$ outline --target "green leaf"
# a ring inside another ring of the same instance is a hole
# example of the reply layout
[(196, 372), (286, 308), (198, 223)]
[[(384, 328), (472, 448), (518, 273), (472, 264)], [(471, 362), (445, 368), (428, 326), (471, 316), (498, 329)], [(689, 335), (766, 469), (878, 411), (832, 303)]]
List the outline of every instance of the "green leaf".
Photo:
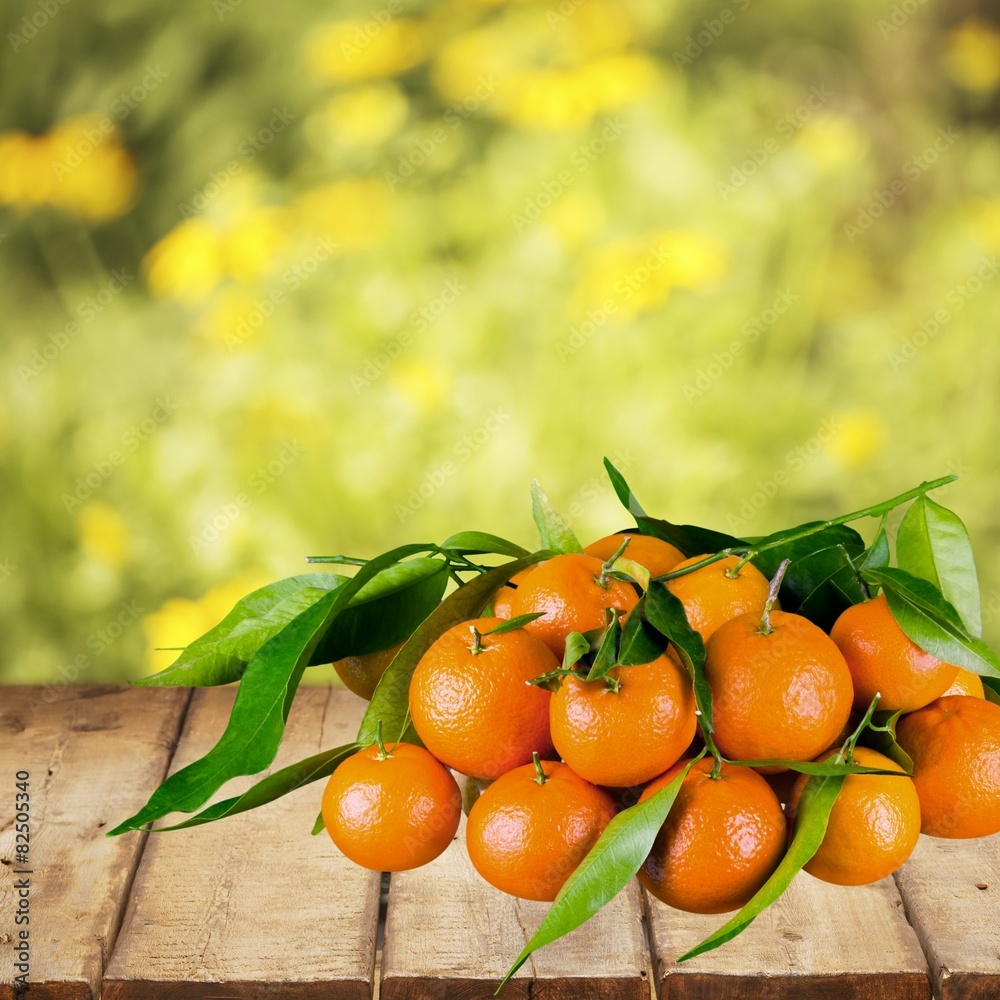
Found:
[(624, 666), (640, 665), (652, 662), (665, 653), (667, 644), (663, 636), (644, 619), (645, 599), (644, 595), (627, 618), (623, 628), (619, 646), (618, 663)]
[(866, 599), (860, 587), (857, 573), (844, 549), (838, 547), (819, 552), (805, 558), (796, 567), (801, 582), (808, 573), (815, 582), (814, 589), (804, 595), (795, 613), (807, 618), (827, 632), (846, 608)]
[(315, 836), (324, 831), (326, 825), (321, 811), (315, 821), (310, 835)]
[(637, 524), (643, 533), (668, 542), (681, 551), (686, 558), (704, 554), (713, 554), (722, 550), (731, 548), (746, 549), (746, 541), (727, 534), (693, 525), (677, 525), (665, 520), (637, 514)]
[(484, 636), (501, 634), (519, 629), (540, 617), (544, 616), (545, 612), (538, 612), (521, 615), (505, 621), (483, 633)]
[(604, 465), (616, 494), (626, 510), (634, 516), (644, 516), (644, 511), (619, 470), (618, 470), (606, 456), (603, 461)]
[(512, 542), (493, 534), (476, 531), (465, 531), (452, 535), (442, 543), (441, 548), (467, 555), (489, 553), (505, 555), (515, 558), (520, 558), (529, 554), (528, 550)]
[[(857, 764), (837, 763), (832, 759), (820, 762), (812, 761), (792, 761), (774, 758), (768, 759), (745, 761), (729, 761), (728, 763), (749, 767), (763, 767), (782, 766), (795, 772), (809, 775), (825, 777), (852, 774), (874, 774), (890, 776), (895, 775), (904, 777), (897, 771)], [(908, 774), (912, 776), (912, 763)]]
[(766, 908), (780, 897), (795, 876), (817, 851), (825, 835), (831, 811), (845, 779), (844, 776), (810, 777), (800, 799), (793, 836), (787, 852), (767, 882), (743, 908), (719, 929), (676, 961), (682, 962), (716, 948), (740, 934)]
[(609, 573), (614, 578), (637, 584), (641, 587), (643, 591), (648, 590), (650, 579), (649, 569), (624, 555), (615, 560)]
[(248, 663), (226, 728), (218, 743), (205, 756), (170, 775), (155, 791), (148, 802), (138, 813), (115, 828), (109, 835), (115, 835), (150, 824), (174, 811), (191, 812), (203, 805), (226, 781), (238, 776), (259, 773), (271, 764), (278, 750), (293, 697), (309, 659), (320, 639), (336, 616), (365, 583), (383, 569), (416, 552), (433, 550), (434, 546), (415, 544), (400, 547), (371, 560), (350, 580), (336, 590), (327, 592), (264, 644)]
[(288, 578), (258, 589), (240, 599), (222, 622), (187, 646), (182, 653), (169, 667), (154, 675), (132, 682), (144, 686), (210, 686), (230, 683), (241, 678), (248, 662), (264, 643), (326, 593), (342, 586), (348, 578), (331, 573), (314, 573)]
[(913, 772), (913, 761), (903, 748), (899, 745), (896, 739), (896, 724), (903, 713), (902, 710), (875, 712), (870, 725), (863, 734), (863, 744), (883, 754), (901, 766), (911, 776)]
[(357, 741), (361, 747), (374, 743), (376, 725), (380, 720), (386, 733), (403, 733), (408, 717), (408, 695), (410, 680), (417, 663), (434, 641), (451, 627), (461, 622), (478, 617), (497, 589), (519, 571), (543, 559), (551, 557), (551, 552), (543, 550), (488, 571), (464, 584), (445, 598), (406, 641), (387, 668), (376, 688), (360, 726)]
[(984, 686), (985, 699), (995, 704), (1000, 704), (1000, 678), (985, 676), (982, 679)]
[(612, 668), (617, 665), (618, 644), (621, 634), (621, 625), (617, 614), (613, 610), (607, 609), (610, 619), (603, 638), (594, 657), (592, 665), (585, 679), (587, 681), (595, 681), (605, 677)]
[(701, 728), (710, 734), (714, 731), (711, 690), (704, 672), (705, 658), (705, 646), (700, 634), (691, 628), (680, 600), (672, 594), (662, 582), (653, 581), (646, 595), (644, 612), (647, 621), (674, 645), (692, 681), (696, 706), (701, 716)]
[(980, 591), (971, 543), (967, 530), (958, 515), (923, 495), (913, 502), (901, 520), (896, 537), (896, 557), (900, 568), (933, 584), (956, 609), (970, 634), (978, 638), (982, 633), (982, 617)]
[(590, 652), (590, 640), (580, 632), (570, 632), (566, 637), (562, 666), (563, 670), (569, 670), (585, 655)]
[(889, 565), (890, 559), (890, 551), (888, 538), (885, 530), (886, 516), (884, 516), (873, 540), (863, 554), (860, 560), (854, 562), (859, 572), (868, 569), (879, 569)]
[(361, 655), (387, 649), (404, 641), (440, 602), (448, 581), (447, 564), (440, 558), (423, 557), (402, 561), (387, 567), (365, 583), (331, 624), (310, 659), (310, 666), (330, 663), (350, 655)]
[(565, 520), (551, 505), (547, 496), (536, 478), (531, 482), (532, 507), (533, 517), (541, 539), (542, 548), (559, 554), (572, 553), (582, 553), (583, 549), (578, 539)]
[(637, 872), (648, 855), (690, 769), (701, 754), (685, 766), (671, 783), (642, 802), (623, 810), (607, 826), (598, 841), (565, 883), (537, 930), (501, 981), (501, 987), (513, 976), (534, 951), (574, 930), (593, 916), (623, 888)]
[(882, 586), (890, 611), (904, 633), (919, 647), (942, 661), (960, 666), (979, 674), (1000, 677), (1000, 658), (980, 639), (969, 635), (958, 613), (933, 584), (896, 568), (866, 571), (865, 577)]
[(194, 817), (174, 825), (156, 828), (151, 832), (163, 832), (197, 826), (256, 808), (275, 800), (312, 782), (329, 776), (344, 759), (358, 750), (357, 744), (352, 743), (317, 754), (281, 769), (262, 779), (241, 795), (215, 803)]

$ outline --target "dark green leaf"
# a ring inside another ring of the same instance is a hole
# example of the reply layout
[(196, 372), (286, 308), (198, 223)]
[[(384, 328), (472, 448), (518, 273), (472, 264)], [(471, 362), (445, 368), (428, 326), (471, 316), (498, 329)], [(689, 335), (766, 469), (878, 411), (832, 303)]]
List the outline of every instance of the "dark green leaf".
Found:
[(310, 665), (326, 664), (350, 655), (361, 655), (386, 649), (403, 642), (439, 603), (448, 582), (447, 564), (441, 559), (425, 557), (402, 561), (381, 571), (361, 588), (331, 624), (311, 658)]
[(827, 631), (846, 608), (865, 599), (857, 574), (844, 547), (837, 546), (821, 550), (805, 557), (794, 565), (795, 583), (797, 594), (782, 593), (782, 608), (805, 617)]
[[(792, 761), (774, 758), (768, 759), (745, 761), (731, 761), (731, 763), (749, 767), (765, 767), (782, 766), (798, 773), (821, 777), (854, 774), (902, 775), (897, 771), (857, 764), (837, 763), (832, 759), (820, 762), (812, 761)], [(912, 764), (908, 773), (912, 774)]]
[(315, 821), (310, 835), (315, 836), (323, 832), (325, 828), (325, 824), (322, 812), (320, 812)]
[(592, 666), (585, 679), (589, 681), (595, 681), (605, 677), (612, 668), (617, 665), (618, 653), (618, 644), (621, 634), (621, 626), (618, 616), (613, 610), (609, 610), (610, 620), (600, 645), (593, 659)]
[(586, 922), (620, 891), (637, 872), (648, 855), (661, 828), (694, 761), (691, 760), (671, 783), (642, 802), (623, 810), (608, 825), (595, 845), (565, 883), (537, 930), (504, 977), (501, 987), (513, 976), (535, 950), (558, 939)]
[(905, 769), (908, 774), (913, 774), (913, 761), (903, 748), (896, 742), (896, 725), (899, 718), (902, 714), (902, 710), (892, 711), (884, 711), (875, 713), (867, 730), (862, 734), (863, 744), (883, 754)]
[(969, 635), (956, 610), (941, 594), (935, 586), (900, 569), (886, 568), (866, 571), (865, 577), (882, 586), (892, 615), (905, 634), (922, 649), (943, 661), (960, 666), (979, 674), (1000, 677), (1000, 658), (981, 640)]
[(584, 549), (564, 518), (552, 507), (547, 496), (537, 480), (533, 478), (531, 488), (533, 517), (540, 536), (542, 549), (550, 550), (558, 554), (571, 553), (581, 553)]
[(957, 514), (923, 495), (913, 502), (900, 522), (896, 538), (896, 557), (900, 568), (933, 584), (956, 609), (970, 635), (978, 638), (982, 633), (982, 617), (980, 593), (972, 547), (966, 528)]
[(469, 581), (446, 597), (406, 641), (387, 668), (377, 686), (361, 723), (357, 741), (361, 747), (374, 743), (376, 725), (380, 720), (386, 733), (403, 733), (408, 715), (408, 695), (410, 680), (419, 660), (436, 639), (454, 625), (479, 616), (497, 589), (519, 571), (543, 559), (551, 557), (551, 552), (544, 550), (495, 568)]
[(517, 616), (511, 619), (507, 620), (483, 633), (483, 635), (495, 635), (517, 630), (521, 628), (545, 614), (545, 612), (538, 612)]
[(743, 908), (720, 928), (697, 946), (680, 957), (677, 961), (682, 962), (711, 950), (736, 937), (765, 909), (780, 897), (795, 876), (817, 851), (825, 835), (831, 811), (845, 779), (841, 776), (810, 777), (800, 799), (793, 836), (787, 852), (767, 882)]
[(611, 483), (620, 501), (627, 511), (635, 516), (644, 516), (644, 511), (619, 470), (605, 457), (603, 461)]
[(258, 773), (269, 766), (277, 753), (292, 700), (307, 663), (321, 637), (337, 615), (364, 584), (383, 569), (416, 552), (432, 550), (433, 546), (417, 544), (400, 547), (371, 560), (350, 580), (334, 591), (330, 591), (290, 622), (260, 648), (247, 665), (226, 729), (219, 741), (208, 754), (169, 776), (153, 794), (144, 808), (110, 832), (110, 836), (143, 827), (172, 812), (191, 812), (203, 805), (226, 781), (238, 776)]
[(215, 803), (192, 818), (171, 826), (155, 828), (153, 832), (163, 832), (191, 827), (228, 817), (268, 803), (309, 783), (329, 776), (344, 759), (358, 750), (357, 744), (349, 744), (315, 755), (279, 770), (259, 781), (241, 795)]
[(890, 559), (890, 551), (888, 538), (885, 529), (885, 517), (883, 517), (872, 543), (865, 551), (860, 560), (855, 561), (856, 568), (860, 571), (868, 569), (879, 569), (889, 565)]
[(984, 685), (984, 692), (986, 700), (996, 704), (1000, 704), (1000, 678), (984, 676), (981, 678)]
[(292, 620), (317, 601), (322, 595), (343, 585), (348, 578), (331, 573), (314, 573), (288, 578), (265, 586), (241, 598), (221, 623), (187, 646), (171, 666), (156, 674), (132, 683), (147, 686), (210, 686), (230, 683), (241, 678), (248, 662), (261, 646)]
[(643, 596), (627, 618), (623, 628), (619, 647), (618, 662), (625, 666), (648, 664), (665, 653), (667, 644), (663, 636), (644, 620), (645, 596)]
[(489, 533), (476, 531), (465, 531), (452, 535), (442, 543), (441, 548), (467, 555), (489, 553), (505, 555), (515, 558), (520, 558), (529, 554), (528, 550), (508, 540)]
[(734, 548), (745, 550), (747, 546), (744, 540), (713, 530), (691, 525), (677, 525), (665, 520), (641, 515), (636, 515), (637, 524), (643, 533), (668, 542), (681, 551), (685, 557), (716, 553), (724, 549)]

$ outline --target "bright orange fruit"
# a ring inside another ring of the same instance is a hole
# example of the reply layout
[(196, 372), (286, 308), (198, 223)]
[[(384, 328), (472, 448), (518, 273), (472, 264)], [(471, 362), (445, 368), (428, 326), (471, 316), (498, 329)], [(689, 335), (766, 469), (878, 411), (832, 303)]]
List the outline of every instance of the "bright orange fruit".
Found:
[(669, 543), (655, 537), (631, 532), (623, 532), (617, 534), (609, 535), (595, 541), (585, 547), (585, 553), (605, 561), (611, 558), (618, 550), (627, 537), (629, 542), (622, 556), (636, 562), (645, 567), (653, 578), (666, 573), (674, 569), (684, 558), (680, 550)]
[(962, 695), (981, 698), (985, 698), (985, 689), (980, 676), (963, 668), (959, 668), (955, 679), (947, 690), (940, 696)]

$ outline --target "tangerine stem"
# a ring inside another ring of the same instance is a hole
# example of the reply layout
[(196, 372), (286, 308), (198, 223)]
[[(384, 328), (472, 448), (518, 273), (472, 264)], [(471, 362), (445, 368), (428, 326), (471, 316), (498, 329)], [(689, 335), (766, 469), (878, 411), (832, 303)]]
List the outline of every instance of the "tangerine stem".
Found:
[(848, 764), (854, 764), (853, 755), (856, 744), (865, 728), (869, 725), (881, 696), (877, 691), (868, 709), (858, 726), (845, 742), (838, 753), (837, 760), (842, 760)]
[(604, 562), (597, 580), (598, 584), (605, 589), (609, 588), (610, 582), (608, 576), (612, 569), (614, 563), (624, 552), (631, 540), (631, 536), (626, 536), (624, 541), (611, 557)]
[(383, 760), (388, 759), (390, 755), (384, 744), (382, 734), (382, 721), (378, 720), (376, 723), (375, 736), (375, 742), (378, 748), (378, 759)]
[(548, 778), (543, 769), (539, 755), (536, 751), (532, 753), (532, 758), (535, 769), (536, 775), (532, 780), (541, 786), (547, 782)]
[(481, 653), (484, 648), (482, 644), (482, 635), (476, 627), (475, 625), (470, 625), (470, 630), (473, 636), (473, 644), (471, 648), (472, 655), (477, 655)]
[(770, 618), (771, 611), (777, 600), (780, 587), (791, 560), (786, 557), (780, 564), (769, 585), (768, 595), (765, 602), (758, 632), (763, 635), (770, 635), (774, 630)]

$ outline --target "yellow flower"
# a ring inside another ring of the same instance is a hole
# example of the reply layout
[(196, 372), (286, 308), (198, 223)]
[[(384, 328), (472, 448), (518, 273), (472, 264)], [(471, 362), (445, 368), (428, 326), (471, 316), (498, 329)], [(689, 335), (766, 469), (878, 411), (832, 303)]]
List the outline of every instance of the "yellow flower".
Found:
[(127, 525), (116, 509), (102, 501), (95, 501), (88, 504), (81, 509), (78, 516), (78, 528), (81, 548), (88, 556), (116, 570), (125, 562), (130, 548), (130, 534)]
[(345, 20), (326, 25), (315, 31), (307, 46), (306, 63), (309, 70), (320, 79), (338, 83), (392, 76), (410, 69), (424, 61), (428, 55), (429, 41), (426, 27), (417, 20), (394, 17), (383, 11), (367, 20)]
[(581, 191), (567, 193), (554, 203), (544, 216), (544, 224), (556, 233), (565, 245), (580, 245), (592, 238), (604, 224), (606, 213), (604, 202), (595, 196)]
[(632, 39), (633, 31), (627, 8), (618, 0), (586, 0), (565, 14), (560, 13), (560, 3), (556, 0), (546, 11), (545, 17), (552, 29), (554, 42), (563, 48), (563, 54), (567, 61), (577, 62), (601, 53), (605, 53), (625, 48)]
[(835, 172), (863, 161), (868, 148), (867, 137), (850, 117), (832, 113), (818, 115), (801, 129), (797, 140), (799, 148), (824, 172)]
[(11, 131), (0, 134), (0, 202), (23, 211), (50, 202), (55, 185), (51, 165), (51, 150), (49, 140), (45, 137), (34, 138), (23, 132)]
[(247, 290), (231, 287), (220, 289), (200, 322), (200, 330), (215, 347), (230, 351), (254, 346), (259, 339), (261, 332), (270, 322), (259, 304), (259, 297)]
[(436, 409), (450, 397), (451, 381), (450, 375), (439, 366), (433, 366), (421, 360), (401, 359), (395, 363), (389, 372), (389, 381), (395, 391), (417, 409), (424, 412)]
[(225, 617), (240, 598), (269, 582), (262, 574), (248, 571), (230, 582), (211, 588), (201, 599), (170, 598), (156, 611), (146, 616), (143, 622), (143, 628), (147, 641), (147, 662), (150, 674), (165, 668), (177, 658), (179, 650), (172, 647), (184, 647), (214, 627)]
[(462, 102), (472, 96), (485, 80), (498, 84), (501, 89), (506, 87), (510, 79), (531, 60), (531, 48), (528, 37), (505, 31), (503, 22), (461, 34), (443, 44), (439, 49), (432, 71), (434, 86), (445, 99), (455, 102)]
[(306, 191), (296, 199), (293, 209), (300, 226), (310, 233), (331, 239), (342, 251), (379, 245), (385, 235), (390, 219), (389, 210), (391, 195), (384, 181), (367, 178), (357, 178), (338, 181)]
[(271, 207), (259, 207), (240, 212), (233, 217), (221, 236), (222, 267), (232, 278), (244, 283), (254, 282), (268, 272), (277, 257), (288, 244), (287, 229), (281, 210)]
[(954, 82), (966, 90), (988, 92), (994, 90), (1000, 82), (1000, 32), (990, 23), (974, 18), (966, 21), (950, 34), (944, 57), (945, 69)]
[(668, 271), (674, 286), (694, 290), (703, 290), (717, 283), (724, 277), (728, 270), (729, 252), (728, 246), (719, 239), (700, 232), (689, 230), (672, 230), (653, 235), (651, 242), (669, 257)]
[(887, 437), (886, 427), (883, 419), (879, 413), (868, 409), (857, 409), (836, 414), (833, 419), (834, 433), (825, 446), (829, 454), (844, 467), (851, 468), (865, 466), (880, 455), (885, 448)]
[(326, 132), (339, 144), (348, 148), (364, 148), (379, 145), (395, 134), (406, 121), (409, 109), (407, 100), (400, 88), (391, 83), (382, 83), (347, 91), (333, 96), (322, 111), (322, 121)]
[(192, 218), (182, 222), (155, 244), (148, 252), (143, 262), (150, 291), (157, 297), (175, 299), (190, 305), (203, 301), (217, 285), (223, 276), (223, 245), (220, 232), (211, 222), (201, 218)]

